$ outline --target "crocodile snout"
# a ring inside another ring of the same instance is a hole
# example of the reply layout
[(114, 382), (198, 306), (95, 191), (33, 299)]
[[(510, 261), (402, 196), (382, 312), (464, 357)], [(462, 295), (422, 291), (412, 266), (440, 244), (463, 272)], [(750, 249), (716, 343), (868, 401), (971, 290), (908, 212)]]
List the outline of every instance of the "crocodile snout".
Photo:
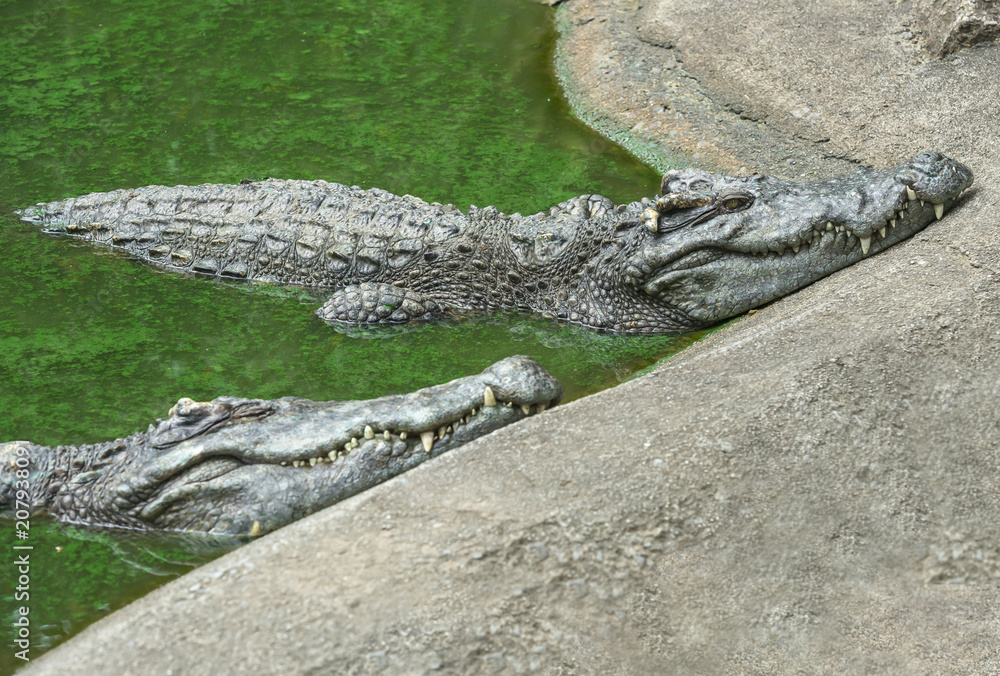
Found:
[(968, 167), (937, 152), (929, 151), (918, 155), (900, 167), (894, 177), (919, 199), (939, 204), (956, 198), (973, 183), (973, 174)]
[(482, 374), (495, 394), (500, 398), (520, 404), (542, 403), (550, 405), (560, 402), (563, 394), (562, 388), (556, 379), (537, 363), (528, 357), (517, 355), (500, 361), (485, 370)]

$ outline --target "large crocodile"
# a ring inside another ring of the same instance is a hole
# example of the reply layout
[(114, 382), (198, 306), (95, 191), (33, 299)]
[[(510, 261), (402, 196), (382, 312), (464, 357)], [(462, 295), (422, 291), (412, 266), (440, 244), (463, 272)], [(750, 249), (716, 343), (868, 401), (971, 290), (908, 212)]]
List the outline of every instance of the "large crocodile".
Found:
[(265, 533), (362, 491), (457, 446), (558, 403), (563, 393), (556, 379), (526, 356), (505, 358), (479, 374), (403, 395), (392, 395), (368, 401), (316, 402), (294, 398), (263, 400), (222, 397), (203, 404), (182, 398), (170, 411), (168, 418), (133, 436), (93, 445), (46, 447), (20, 441), (0, 444), (0, 507), (12, 514), (45, 511), (62, 521), (93, 526), (253, 535)]
[(671, 332), (705, 326), (768, 302), (905, 239), (944, 213), (973, 181), (970, 169), (938, 153), (926, 152), (898, 165), (812, 183), (796, 183), (758, 175), (731, 177), (690, 169), (671, 171), (662, 179), (662, 196), (618, 206), (600, 195), (583, 195), (531, 216), (504, 215), (495, 208), (461, 210), (415, 198), (319, 181), (270, 180), (238, 184), (125, 189), (43, 204), (22, 211), (20, 216), (45, 228), (120, 248), (158, 266), (219, 276), (329, 288), (336, 292), (317, 312), (325, 320), (358, 323), (405, 322), (467, 309), (524, 308), (586, 326), (623, 332)]

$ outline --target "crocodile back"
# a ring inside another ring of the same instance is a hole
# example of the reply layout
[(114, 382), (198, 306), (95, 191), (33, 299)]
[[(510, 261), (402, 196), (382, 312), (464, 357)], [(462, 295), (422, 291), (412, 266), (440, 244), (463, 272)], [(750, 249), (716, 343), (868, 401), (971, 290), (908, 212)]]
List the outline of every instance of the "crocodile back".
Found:
[(64, 233), (125, 250), (162, 268), (185, 269), (204, 274), (310, 286), (333, 287), (351, 283), (392, 280), (422, 258), (435, 259), (434, 249), (444, 242), (461, 236), (468, 228), (468, 217), (452, 205), (431, 204), (410, 195), (398, 196), (378, 189), (366, 190), (323, 181), (295, 181), (272, 179), (259, 182), (244, 182), (238, 185), (154, 186), (91, 194), (27, 209), (20, 215), (51, 231)]

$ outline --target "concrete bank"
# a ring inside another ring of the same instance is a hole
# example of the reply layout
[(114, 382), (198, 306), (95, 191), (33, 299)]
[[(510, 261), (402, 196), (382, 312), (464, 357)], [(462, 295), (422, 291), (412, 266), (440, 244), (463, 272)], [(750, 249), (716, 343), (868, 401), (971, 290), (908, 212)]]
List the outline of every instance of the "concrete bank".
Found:
[(987, 674), (1000, 672), (1000, 259), (996, 211), (1000, 205), (1000, 45), (989, 41), (940, 56), (974, 3), (751, 0), (741, 3), (614, 0), (568, 0), (558, 11), (564, 31), (559, 64), (575, 105), (596, 125), (649, 147), (695, 154), (706, 167), (817, 177), (863, 164), (883, 166), (930, 148), (966, 162), (977, 175), (975, 192), (946, 218), (905, 244), (835, 274), (719, 332), (647, 376), (504, 429), (347, 502), (263, 538), (176, 581), (93, 626), (26, 669), (25, 674), (108, 673), (396, 673), (701, 674), (884, 673)]

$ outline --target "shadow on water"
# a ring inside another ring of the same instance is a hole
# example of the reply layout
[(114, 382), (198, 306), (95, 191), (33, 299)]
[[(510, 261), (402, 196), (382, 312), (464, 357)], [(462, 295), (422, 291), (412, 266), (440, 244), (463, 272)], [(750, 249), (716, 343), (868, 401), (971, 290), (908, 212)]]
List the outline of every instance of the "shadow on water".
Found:
[[(237, 0), (184, 3), (173, 0), (111, 0), (101, 3), (7, 1), (0, 6), (0, 211), (93, 191), (153, 184), (234, 183), (245, 177), (319, 178), (468, 206), (493, 204), (505, 212), (532, 213), (579, 194), (599, 192), (619, 202), (654, 194), (658, 175), (572, 118), (551, 71), (555, 36), (550, 9), (524, 0), (298, 0), (264, 5)], [(47, 445), (105, 440), (143, 429), (183, 396), (205, 400), (224, 394), (268, 398), (291, 395), (320, 400), (374, 397), (411, 390), (477, 372), (497, 359), (516, 353), (531, 355), (561, 380), (570, 399), (604, 389), (697, 338), (613, 336), (517, 314), (482, 316), (385, 333), (331, 329), (311, 314), (323, 299), (301, 290), (234, 284), (161, 273), (118, 254), (47, 236), (5, 214), (0, 219), (0, 440), (25, 439)], [(30, 607), (32, 659), (94, 620), (220, 552), (175, 539), (133, 538), (111, 533), (90, 535), (33, 518), (28, 541), (16, 540), (11, 522), (0, 522), (0, 546), (5, 549), (2, 596), (3, 644), (0, 672), (16, 669), (13, 621), (21, 604)], [(13, 544), (31, 544), (30, 600), (15, 600)]]

